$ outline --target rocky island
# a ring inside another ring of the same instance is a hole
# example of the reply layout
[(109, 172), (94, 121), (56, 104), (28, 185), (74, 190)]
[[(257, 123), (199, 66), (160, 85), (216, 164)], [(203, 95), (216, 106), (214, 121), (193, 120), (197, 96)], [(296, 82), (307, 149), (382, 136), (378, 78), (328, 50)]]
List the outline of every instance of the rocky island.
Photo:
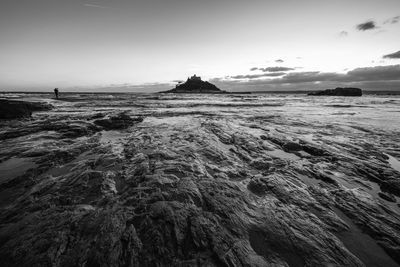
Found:
[(210, 83), (206, 81), (201, 81), (201, 77), (194, 75), (191, 77), (189, 77), (185, 83), (181, 83), (177, 84), (175, 88), (167, 91), (161, 92), (162, 93), (204, 93), (213, 94), (223, 93), (227, 92), (220, 89), (213, 84)]
[(308, 95), (321, 96), (327, 95), (328, 96), (362, 96), (362, 90), (358, 88), (354, 88), (346, 87), (344, 88), (338, 87), (334, 89), (327, 89), (323, 91), (317, 91), (308, 93)]

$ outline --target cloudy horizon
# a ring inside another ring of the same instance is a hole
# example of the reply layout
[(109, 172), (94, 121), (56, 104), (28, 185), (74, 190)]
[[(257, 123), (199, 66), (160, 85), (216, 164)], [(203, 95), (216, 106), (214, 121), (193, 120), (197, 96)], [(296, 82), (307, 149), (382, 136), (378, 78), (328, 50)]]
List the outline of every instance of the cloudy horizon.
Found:
[(228, 91), (283, 91), (321, 89), (343, 86), (361, 87), (366, 90), (400, 90), (400, 4), (399, 0), (367, 1), (360, 0), (328, 2), (313, 0), (300, 1), (222, 0), (213, 1), (153, 0), (148, 1), (108, 0), (80, 0), (64, 1), (58, 0), (16, 1), (4, 0), (0, 9), (0, 31), (2, 38), (0, 45), (0, 91), (45, 91), (57, 87), (67, 91), (152, 92), (171, 88), (177, 80), (196, 74)]

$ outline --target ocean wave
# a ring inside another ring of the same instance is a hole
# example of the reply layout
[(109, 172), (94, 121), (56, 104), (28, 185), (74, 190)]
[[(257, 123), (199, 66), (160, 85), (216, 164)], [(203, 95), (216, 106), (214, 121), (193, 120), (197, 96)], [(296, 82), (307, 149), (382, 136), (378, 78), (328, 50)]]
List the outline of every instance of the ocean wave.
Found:
[(355, 112), (339, 112), (335, 113), (332, 113), (332, 115), (354, 115), (357, 113)]
[(322, 105), (326, 107), (344, 108), (350, 108), (354, 107), (363, 108), (370, 108), (370, 106), (366, 105), (360, 105), (344, 104), (330, 104), (326, 105)]
[(219, 107), (266, 107), (270, 106), (271, 107), (283, 106), (286, 104), (284, 103), (195, 103), (186, 105), (184, 106), (188, 107), (198, 107), (202, 106)]

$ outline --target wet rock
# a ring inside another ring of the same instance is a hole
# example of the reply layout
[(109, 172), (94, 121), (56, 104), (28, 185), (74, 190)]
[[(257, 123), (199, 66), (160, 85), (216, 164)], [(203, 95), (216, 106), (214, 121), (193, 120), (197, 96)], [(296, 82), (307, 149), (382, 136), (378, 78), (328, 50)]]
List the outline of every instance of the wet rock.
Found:
[(383, 181), (382, 180), (380, 185), (382, 190), (386, 192), (391, 193), (399, 197), (400, 197), (400, 179), (392, 178), (390, 179), (388, 179)]
[(65, 138), (71, 138), (76, 137), (87, 136), (92, 134), (100, 130), (100, 128), (96, 126), (89, 122), (83, 121), (63, 121), (59, 122), (48, 122), (50, 123), (44, 125), (40, 130), (51, 131), (55, 131), (59, 133)]
[(143, 121), (143, 117), (139, 117), (133, 118), (123, 113), (122, 113), (115, 116), (112, 116), (106, 119), (99, 119), (94, 121), (95, 124), (100, 126), (107, 130), (122, 129), (128, 128), (129, 127), (135, 124)]
[(260, 135), (260, 139), (264, 140), (268, 140), (268, 137), (264, 135)]
[(395, 204), (396, 200), (396, 199), (392, 194), (383, 192), (379, 192), (378, 194), (381, 198), (390, 202), (394, 202)]
[(32, 102), (20, 101), (12, 100), (0, 99), (0, 119), (4, 119), (8, 120), (13, 119), (26, 118), (31, 116), (33, 111), (40, 111), (49, 110), (53, 107), (50, 104), (37, 102)]
[(362, 90), (358, 88), (342, 88), (338, 87), (334, 89), (327, 89), (323, 91), (310, 92), (308, 95), (321, 96), (362, 96)]
[(293, 142), (285, 142), (287, 143), (283, 144), (282, 148), (287, 152), (298, 151), (302, 150), (302, 146), (300, 144)]
[[(384, 216), (376, 202), (367, 199), (363, 199), (361, 195), (357, 191), (349, 190), (339, 190), (334, 192), (335, 196), (334, 200), (337, 206), (341, 211), (336, 211), (346, 222), (350, 227), (350, 232), (345, 235), (347, 236), (350, 234), (354, 237), (344, 243), (353, 246), (351, 242), (357, 241), (368, 244), (366, 252), (360, 253), (357, 247), (352, 247), (357, 255), (363, 258), (364, 262), (371, 261), (371, 263), (376, 265), (381, 264), (385, 266), (398, 266), (400, 260), (398, 255), (400, 240), (398, 220), (393, 217), (388, 217)], [(362, 210), (367, 212), (358, 212)], [(382, 215), (385, 218), (382, 220)]]
[(105, 114), (104, 114), (100, 112), (93, 114), (89, 116), (88, 116), (87, 120), (91, 120), (98, 119), (105, 117)]
[(50, 134), (50, 138), (69, 138), (85, 136), (89, 136), (96, 132), (100, 131), (101, 128), (88, 121), (74, 120), (59, 120), (55, 121), (51, 120), (44, 120), (40, 121), (35, 121), (25, 125), (23, 128), (17, 127), (11, 128), (4, 132), (0, 132), (0, 140), (5, 140), (35, 134), (42, 132), (56, 132)]
[[(286, 142), (286, 141), (279, 138), (278, 138), (271, 136), (266, 137), (268, 138), (268, 140), (275, 144), (277, 144), (277, 145), (282, 147)], [(264, 140), (266, 139), (261, 138)]]
[(269, 187), (267, 182), (263, 179), (259, 179), (261, 178), (257, 179), (254, 179), (249, 182), (247, 186), (248, 189), (255, 194), (259, 196), (263, 196), (264, 195), (268, 192), (270, 187)]
[(250, 166), (258, 170), (265, 171), (266, 171), (272, 166), (272, 162), (265, 159), (256, 159), (252, 161), (251, 160)]
[(311, 145), (302, 145), (302, 149), (307, 153), (314, 156), (325, 156), (329, 155), (329, 152), (321, 148), (316, 147)]
[[(19, 242), (24, 241), (25, 245), (21, 246), (18, 252), (12, 252), (12, 244), (8, 243), (2, 246), (1, 255), (15, 255), (12, 257), (3, 257), (3, 264), (10, 266), (36, 266), (40, 265), (53, 266), (70, 266), (77, 265), (104, 266), (135, 265), (137, 254), (141, 246), (134, 228), (130, 225), (126, 223), (126, 219), (121, 210), (105, 209), (99, 210), (83, 209), (78, 207), (75, 209), (68, 209), (64, 211), (52, 208), (38, 216), (31, 217), (25, 219), (25, 225), (20, 224), (15, 227), (7, 227), (8, 232), (1, 231), (2, 238), (8, 238), (18, 229), (20, 236), (16, 238)], [(34, 255), (30, 254), (35, 251)]]
[(36, 128), (27, 128), (23, 129), (19, 128), (20, 129), (9, 129), (6, 131), (0, 132), (0, 140), (5, 140), (15, 138), (22, 136), (31, 134), (38, 131), (38, 129)]

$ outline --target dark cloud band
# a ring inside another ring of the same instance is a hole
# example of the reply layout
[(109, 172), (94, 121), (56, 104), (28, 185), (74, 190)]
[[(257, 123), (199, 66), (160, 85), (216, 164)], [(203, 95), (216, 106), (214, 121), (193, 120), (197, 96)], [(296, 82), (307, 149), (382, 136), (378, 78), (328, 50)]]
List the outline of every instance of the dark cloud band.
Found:
[(260, 70), (264, 72), (278, 72), (287, 71), (294, 70), (294, 68), (284, 67), (267, 67), (265, 68), (257, 68)]
[(394, 59), (399, 59), (400, 57), (400, 50), (394, 53), (388, 54), (383, 56), (383, 58)]
[(371, 20), (372, 21), (368, 21), (364, 23), (359, 24), (355, 27), (360, 31), (363, 31), (376, 29), (377, 27), (375, 22)]
[[(305, 90), (323, 88), (327, 88), (337, 86), (357, 86), (364, 89), (377, 90), (398, 90), (400, 87), (400, 65), (390, 65), (388, 66), (382, 66), (359, 68), (351, 70), (346, 73), (324, 72), (315, 71), (313, 72), (292, 72), (280, 77), (269, 79), (258, 79), (269, 76), (255, 75), (239, 75), (231, 77), (231, 79), (213, 79), (218, 85), (227, 90), (301, 90)], [(238, 79), (249, 79), (244, 82)], [(273, 73), (264, 73), (267, 74), (275, 74)]]
[(275, 77), (282, 76), (286, 74), (285, 72), (276, 72), (272, 73), (265, 73), (261, 74), (247, 75), (240, 75), (232, 76), (229, 78), (234, 79), (255, 79), (265, 77)]
[(399, 22), (400, 20), (400, 16), (396, 16), (394, 17), (393, 17), (389, 19), (384, 22), (386, 24), (395, 24)]

